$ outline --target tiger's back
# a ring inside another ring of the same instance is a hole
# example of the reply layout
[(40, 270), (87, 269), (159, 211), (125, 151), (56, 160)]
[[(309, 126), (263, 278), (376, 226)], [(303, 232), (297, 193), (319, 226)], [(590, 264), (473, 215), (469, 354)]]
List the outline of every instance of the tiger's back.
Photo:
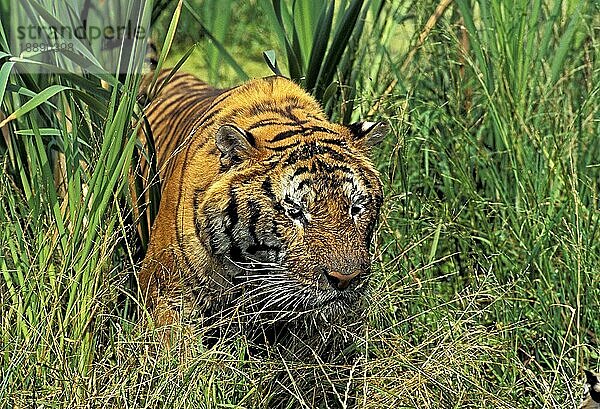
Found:
[[(149, 246), (139, 276), (141, 286), (158, 325), (198, 318), (221, 311), (232, 304), (240, 305), (243, 297), (250, 308), (265, 310), (279, 318), (305, 314), (309, 310), (339, 316), (358, 300), (364, 291), (370, 263), (368, 249), (382, 198), (381, 183), (368, 158), (369, 146), (385, 134), (385, 126), (377, 123), (363, 123), (348, 127), (328, 122), (317, 102), (294, 83), (282, 77), (258, 79), (230, 89), (215, 89), (189, 74), (177, 73), (145, 110), (156, 148), (157, 167), (162, 183), (160, 209), (152, 228)], [(162, 72), (157, 83), (169, 74)]]
[[(158, 76), (156, 80), (159, 89), (157, 95), (153, 98), (151, 103), (145, 110), (145, 115), (150, 127), (156, 155), (157, 169), (162, 180), (168, 179), (172, 171), (174, 162), (171, 160), (176, 153), (177, 148), (182, 146), (184, 135), (189, 135), (195, 123), (195, 118), (201, 117), (217, 97), (227, 90), (212, 87), (188, 73), (179, 73), (171, 74), (171, 70), (164, 70)], [(142, 89), (146, 89), (151, 81), (153, 74), (146, 75), (142, 84)], [(141, 136), (145, 145), (146, 137), (142, 131)], [(164, 120), (168, 118), (173, 118), (173, 120)]]

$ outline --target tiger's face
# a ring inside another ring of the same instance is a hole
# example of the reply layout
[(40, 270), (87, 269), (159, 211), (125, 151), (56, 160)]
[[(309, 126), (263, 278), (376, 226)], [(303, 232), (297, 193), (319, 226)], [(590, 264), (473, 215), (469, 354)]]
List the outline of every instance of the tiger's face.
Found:
[(370, 271), (369, 247), (382, 203), (382, 186), (378, 175), (368, 159), (369, 147), (386, 133), (388, 127), (379, 123), (364, 123), (347, 127), (337, 126), (338, 134), (336, 138), (316, 132), (309, 137), (289, 142), (286, 150), (269, 149), (251, 144), (254, 138), (245, 131), (231, 126), (222, 127), (217, 135), (217, 147), (222, 151), (221, 162), (227, 169), (219, 182), (206, 193), (203, 205), (197, 209), (198, 223), (203, 226), (208, 239), (206, 244), (221, 260), (229, 278), (238, 288), (243, 286), (250, 304), (264, 311), (282, 313), (303, 313), (315, 310), (337, 316), (361, 298), (365, 290)]

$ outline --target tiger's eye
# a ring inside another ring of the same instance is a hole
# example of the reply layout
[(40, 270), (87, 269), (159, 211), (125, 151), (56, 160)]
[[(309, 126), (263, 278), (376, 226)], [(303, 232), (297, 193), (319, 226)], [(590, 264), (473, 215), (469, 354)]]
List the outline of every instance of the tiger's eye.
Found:
[(306, 221), (305, 213), (300, 205), (295, 204), (290, 207), (287, 208), (286, 213), (289, 218), (293, 220), (304, 222)]
[(363, 206), (359, 205), (352, 205), (350, 208), (350, 215), (353, 217), (355, 217), (361, 214), (364, 210)]
[(299, 220), (302, 219), (303, 215), (303, 213), (301, 209), (292, 209), (288, 210), (288, 216), (292, 218), (293, 219)]

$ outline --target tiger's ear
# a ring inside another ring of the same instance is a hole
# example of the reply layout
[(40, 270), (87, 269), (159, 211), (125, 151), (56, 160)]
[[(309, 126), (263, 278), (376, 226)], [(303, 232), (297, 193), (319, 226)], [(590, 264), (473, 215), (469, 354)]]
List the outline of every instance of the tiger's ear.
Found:
[(352, 138), (364, 147), (368, 149), (380, 143), (389, 131), (389, 127), (387, 123), (383, 122), (367, 122), (366, 121), (352, 124), (348, 126), (352, 134)]
[(215, 137), (215, 142), (217, 147), (221, 153), (221, 164), (227, 167), (241, 162), (254, 156), (257, 152), (254, 136), (249, 132), (242, 129), (234, 125), (222, 125), (218, 130)]

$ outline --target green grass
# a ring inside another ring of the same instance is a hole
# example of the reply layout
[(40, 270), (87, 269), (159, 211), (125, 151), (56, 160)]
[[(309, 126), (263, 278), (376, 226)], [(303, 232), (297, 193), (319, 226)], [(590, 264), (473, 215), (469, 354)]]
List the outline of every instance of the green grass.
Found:
[[(383, 20), (374, 19), (378, 1), (371, 4), (360, 45), (351, 76), (336, 78), (356, 90), (351, 110), (342, 98), (329, 99), (329, 111), (335, 120), (354, 120), (371, 115), (389, 120), (393, 131), (373, 154), (384, 181), (386, 197), (374, 250), (375, 268), (365, 326), (355, 346), (360, 353), (351, 367), (295, 361), (272, 352), (266, 359), (249, 353), (243, 334), (208, 348), (193, 338), (168, 353), (157, 348), (160, 336), (146, 327), (135, 289), (136, 251), (128, 218), (126, 173), (135, 151), (130, 118), (140, 112), (134, 101), (138, 77), (107, 79), (124, 85), (102, 90), (99, 76), (86, 74), (81, 77), (6, 75), (19, 62), (10, 55), (6, 37), (0, 37), (0, 97), (4, 113), (23, 112), (9, 124), (9, 144), (0, 139), (3, 170), (0, 186), (0, 368), (0, 407), (272, 407), (284, 400), (288, 407), (315, 407), (323, 388), (340, 402), (367, 408), (576, 408), (582, 392), (582, 368), (599, 369), (600, 247), (600, 47), (600, 8), (595, 2), (524, 0), (463, 0), (452, 3), (413, 56), (410, 52), (439, 1), (414, 2), (399, 0), (388, 6)], [(262, 2), (235, 2), (230, 17), (203, 22), (249, 76), (270, 75), (260, 53), (273, 48), (284, 73), (289, 65), (285, 44)], [(195, 41), (199, 43), (183, 67), (224, 86), (239, 82), (238, 73), (195, 30), (197, 20), (183, 7), (172, 50), (164, 65), (174, 65)], [(309, 68), (310, 36), (301, 21), (316, 19), (298, 11), (297, 20), (285, 20), (286, 31), (296, 22), (303, 70)], [(66, 156), (68, 200), (53, 185), (52, 167), (57, 149)], [(169, 27), (171, 8), (157, 25), (159, 44)], [(70, 113), (74, 121), (70, 125), (56, 111)], [(196, 8), (201, 20), (212, 10)], [(50, 97), (51, 85), (66, 87)], [(25, 112), (36, 94), (40, 104)]]

